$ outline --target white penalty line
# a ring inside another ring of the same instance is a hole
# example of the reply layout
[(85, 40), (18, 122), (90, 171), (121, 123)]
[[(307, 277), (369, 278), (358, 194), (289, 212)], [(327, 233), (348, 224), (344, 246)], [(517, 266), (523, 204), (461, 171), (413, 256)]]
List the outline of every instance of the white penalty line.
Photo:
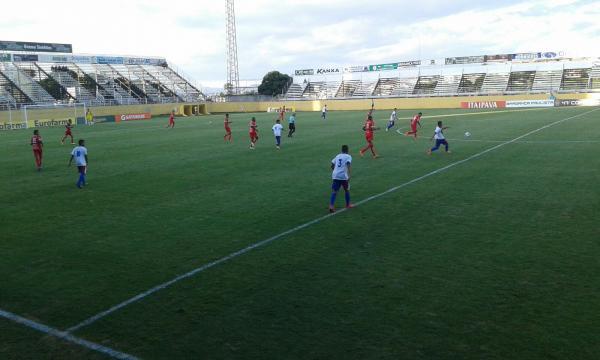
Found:
[(109, 356), (116, 359), (136, 360), (137, 357), (124, 353), (102, 345), (79, 338), (72, 335), (67, 332), (58, 330), (37, 322), (25, 318), (10, 312), (0, 309), (0, 317), (4, 318), (27, 327), (46, 334), (66, 341)]
[[(156, 286), (131, 298), (93, 316), (68, 329), (66, 333), (71, 333), (91, 324), (129, 305), (147, 297), (180, 281), (191, 277), (197, 274), (261, 247), (288, 235), (301, 230), (330, 218), (346, 211), (346, 208), (339, 211), (323, 216), (251, 245), (212, 262), (208, 263), (189, 272), (178, 276), (173, 279)], [(572, 119), (583, 116), (600, 109), (600, 108), (578, 114), (546, 125), (515, 138), (492, 147), (459, 161), (455, 162), (424, 175), (357, 202), (354, 206), (359, 206), (410, 185), (447, 170), (451, 168), (477, 158), (506, 145), (513, 143), (523, 138), (548, 128)]]

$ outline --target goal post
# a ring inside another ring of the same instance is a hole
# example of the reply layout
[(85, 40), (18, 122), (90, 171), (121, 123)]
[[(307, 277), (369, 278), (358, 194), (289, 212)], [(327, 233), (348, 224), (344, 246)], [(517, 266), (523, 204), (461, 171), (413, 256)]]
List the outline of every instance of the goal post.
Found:
[(37, 127), (45, 127), (64, 126), (70, 119), (74, 126), (87, 124), (85, 116), (87, 109), (86, 105), (83, 103), (72, 103), (70, 104), (33, 105), (26, 105), (22, 107), (23, 117), (26, 128)]

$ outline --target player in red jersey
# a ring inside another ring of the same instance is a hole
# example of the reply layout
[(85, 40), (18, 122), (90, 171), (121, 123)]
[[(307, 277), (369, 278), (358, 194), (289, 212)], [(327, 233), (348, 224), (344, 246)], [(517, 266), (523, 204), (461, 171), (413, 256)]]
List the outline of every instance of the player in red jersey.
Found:
[(71, 119), (68, 119), (68, 123), (65, 126), (66, 129), (63, 137), (61, 140), (61, 144), (65, 145), (64, 144), (64, 140), (68, 137), (72, 138), (71, 139), (71, 145), (74, 145), (74, 139), (72, 133), (72, 123)]
[(224, 136), (224, 141), (228, 141), (231, 142), (232, 140), (232, 134), (230, 126), (231, 122), (232, 123), (229, 118), (229, 114), (227, 113), (226, 112), (224, 122), (224, 126), (226, 133)]
[(39, 134), (39, 130), (35, 129), (33, 133), (30, 144), (31, 144), (35, 160), (35, 161), (38, 171), (41, 171), (42, 167), (43, 146), (43, 142), (41, 137)]
[(279, 114), (279, 118), (280, 122), (283, 122), (285, 120), (285, 116), (286, 110), (285, 106), (283, 106)]
[(371, 115), (369, 115), (363, 129), (365, 132), (365, 137), (368, 145), (360, 150), (360, 155), (363, 156), (366, 151), (370, 149), (372, 153), (373, 158), (379, 157), (375, 151), (373, 143), (374, 135), (374, 131), (379, 130), (375, 125), (374, 121)]
[(249, 124), (250, 147), (250, 149), (255, 149), (255, 145), (258, 140), (258, 125), (257, 125), (255, 117), (252, 117), (251, 121)]
[(416, 115), (415, 115), (411, 121), (411, 131), (405, 133), (406, 136), (414, 135), (413, 136), (416, 141), (417, 137), (417, 133), (418, 131), (417, 128), (417, 124), (419, 128), (423, 126), (421, 124), (420, 122), (422, 114), (422, 112), (420, 112)]
[(173, 111), (171, 111), (169, 118), (169, 125), (168, 123), (167, 128), (174, 128), (175, 124), (174, 118), (175, 116), (175, 112)]

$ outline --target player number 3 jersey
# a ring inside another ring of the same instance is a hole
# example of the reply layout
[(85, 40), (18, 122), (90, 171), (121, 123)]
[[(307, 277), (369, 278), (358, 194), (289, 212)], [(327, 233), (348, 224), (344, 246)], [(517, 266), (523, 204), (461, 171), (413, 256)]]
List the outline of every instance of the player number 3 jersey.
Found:
[(352, 161), (352, 156), (343, 153), (336, 156), (332, 161), (334, 168), (332, 174), (332, 180), (348, 180), (349, 178), (348, 169), (348, 165), (350, 165)]

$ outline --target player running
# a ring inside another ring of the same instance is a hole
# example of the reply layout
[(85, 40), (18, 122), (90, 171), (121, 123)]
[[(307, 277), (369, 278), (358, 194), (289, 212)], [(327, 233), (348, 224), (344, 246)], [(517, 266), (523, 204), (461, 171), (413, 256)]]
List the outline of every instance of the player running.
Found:
[(295, 122), (296, 120), (296, 113), (294, 113), (289, 117), (288, 121), (288, 125), (289, 131), (287, 136), (289, 137), (293, 137), (294, 132), (295, 134), (296, 128)]
[(275, 138), (276, 142), (276, 146), (277, 150), (279, 150), (281, 145), (281, 136), (283, 128), (283, 127), (281, 124), (279, 118), (278, 120), (277, 118), (276, 123), (272, 128)]
[(333, 183), (332, 184), (332, 191), (329, 206), (329, 213), (335, 213), (335, 203), (338, 191), (342, 187), (344, 187), (346, 208), (352, 208), (353, 206), (350, 201), (349, 182), (351, 175), (351, 168), (352, 158), (348, 153), (348, 145), (342, 145), (342, 152), (335, 157), (331, 162), (332, 176)]
[(397, 110), (398, 109), (394, 108), (392, 114), (391, 112), (390, 118), (388, 122), (388, 124), (386, 128), (386, 132), (388, 131), (395, 126), (395, 122), (398, 120), (397, 115)]
[(64, 128), (66, 128), (65, 133), (62, 139), (61, 140), (61, 144), (65, 145), (64, 144), (64, 140), (68, 137), (72, 138), (71, 139), (71, 145), (75, 145), (74, 140), (72, 133), (72, 123), (71, 119), (68, 119), (68, 121)]
[(224, 136), (224, 141), (228, 141), (231, 142), (232, 140), (232, 134), (230, 126), (231, 122), (232, 123), (229, 118), (229, 114), (227, 113), (226, 112), (224, 122), (224, 126), (226, 133)]
[(420, 111), (417, 115), (415, 115), (411, 121), (411, 131), (405, 133), (406, 137), (407, 136), (413, 135), (415, 141), (417, 138), (417, 124), (420, 129), (422, 126), (420, 120), (421, 120), (422, 114)]
[(435, 137), (436, 142), (435, 146), (429, 150), (427, 151), (428, 155), (430, 155), (435, 151), (439, 149), (440, 145), (445, 145), (445, 149), (446, 153), (451, 153), (451, 151), (449, 151), (449, 145), (445, 138), (444, 134), (443, 133), (444, 130), (448, 129), (448, 127), (443, 127), (442, 122), (443, 121), (438, 121), (434, 134), (431, 139), (432, 141)]
[(258, 140), (258, 125), (257, 125), (255, 117), (252, 117), (251, 121), (249, 124), (249, 129), (250, 145), (250, 149), (254, 150), (255, 148), (256, 143)]
[(173, 111), (171, 111), (169, 118), (169, 123), (166, 128), (174, 128), (175, 124), (174, 118), (175, 116), (175, 112)]
[(379, 130), (379, 128), (375, 127), (375, 123), (371, 115), (369, 115), (363, 129), (365, 132), (365, 138), (367, 142), (367, 146), (363, 148), (359, 152), (362, 158), (367, 150), (371, 150), (372, 156), (373, 158), (377, 158), (378, 156), (374, 148), (373, 142), (374, 136), (374, 131)]
[(88, 158), (87, 154), (87, 150), (85, 146), (85, 140), (82, 139), (78, 141), (79, 145), (72, 150), (71, 155), (68, 166), (72, 166), (71, 165), (74, 158), (78, 169), (79, 175), (79, 179), (76, 185), (79, 189), (86, 185), (86, 178)]
[(326, 120), (328, 109), (327, 110), (327, 106), (326, 103), (322, 109), (322, 114), (321, 116), (323, 120)]
[(38, 131), (37, 129), (33, 131), (33, 135), (31, 139), (30, 144), (31, 144), (38, 172), (42, 170), (43, 145), (42, 137), (39, 134), (39, 129)]

